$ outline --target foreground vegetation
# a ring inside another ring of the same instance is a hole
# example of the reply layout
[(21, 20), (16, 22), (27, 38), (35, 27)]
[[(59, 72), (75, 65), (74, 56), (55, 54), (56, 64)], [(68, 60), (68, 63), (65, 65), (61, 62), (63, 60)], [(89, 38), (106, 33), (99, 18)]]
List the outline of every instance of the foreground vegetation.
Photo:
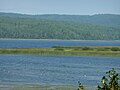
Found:
[(7, 49), (1, 48), (0, 50), (0, 54), (36, 54), (45, 55), (49, 55), (58, 56), (56, 55), (63, 56), (113, 56), (120, 57), (120, 47), (118, 46), (111, 47), (109, 46), (88, 46), (72, 47), (56, 46), (55, 46), (51, 48), (13, 48)]
[[(102, 82), (102, 86), (100, 86), (98, 85), (97, 90), (120, 90), (120, 84), (119, 84), (120, 77), (117, 72), (115, 71), (115, 69), (113, 68), (107, 72), (105, 73), (107, 74), (107, 77), (105, 76), (102, 77), (101, 82)], [(85, 90), (85, 87), (83, 85), (82, 86), (80, 82), (78, 82), (79, 84), (78, 90)], [(107, 77), (109, 77), (107, 78)], [(109, 79), (108, 79), (109, 78)]]
[[(97, 90), (120, 90), (120, 84), (119, 84), (120, 77), (117, 72), (115, 71), (115, 69), (113, 68), (107, 72), (105, 73), (107, 74), (107, 77), (105, 76), (102, 77), (101, 82), (102, 82), (102, 86), (100, 86), (98, 85)], [(79, 84), (78, 90), (85, 90), (85, 89), (83, 85), (82, 86), (80, 82), (78, 82)], [(109, 77), (107, 78), (107, 77)], [(109, 79), (108, 79), (109, 78)]]
[[(102, 80), (102, 86), (99, 86), (98, 84), (98, 90), (120, 90), (120, 87), (118, 79), (119, 81), (120, 79), (118, 74), (114, 69), (113, 67), (112, 70), (111, 70), (105, 73), (109, 76), (108, 77), (107, 79), (106, 76), (103, 76), (101, 82)], [(109, 79), (108, 80), (108, 78), (109, 78)]]

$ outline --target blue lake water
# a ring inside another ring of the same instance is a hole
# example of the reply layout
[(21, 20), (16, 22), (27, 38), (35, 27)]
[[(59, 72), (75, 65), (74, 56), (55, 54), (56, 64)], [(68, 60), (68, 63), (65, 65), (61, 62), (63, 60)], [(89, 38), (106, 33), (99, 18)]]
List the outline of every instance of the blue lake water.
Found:
[(77, 41), (73, 40), (0, 40), (0, 48), (49, 48), (53, 46), (120, 46), (120, 42), (119, 40), (117, 41), (112, 41), (98, 40), (75, 40)]
[[(85, 85), (97, 85), (101, 83), (101, 79), (104, 74), (105, 76), (105, 72), (111, 69), (111, 68), (115, 68), (120, 74), (120, 57), (102, 57), (82, 56), (77, 57), (69, 56), (50, 56), (30, 55), (26, 55), (16, 54), (18, 55), (10, 54), (0, 54), (0, 83), (7, 84), (15, 83), (30, 84), (72, 84), (77, 85), (78, 80), (79, 81)], [(45, 48), (49, 48), (53, 46), (120, 46), (120, 41), (113, 41), (87, 40), (88, 41), (80, 40), (76, 41), (70, 40), (0, 40), (0, 48)]]
[(120, 58), (106, 57), (93, 57), (89, 56), (87, 57), (81, 56), (77, 57), (69, 56), (49, 56), (31, 55), (23, 55), (5, 54), (1, 54), (0, 57), (0, 83), (7, 84), (11, 83), (34, 84), (70, 84), (77, 85), (78, 80), (79, 81), (85, 85), (94, 85), (96, 86), (101, 83), (101, 79), (104, 74), (105, 76), (105, 72), (109, 70), (114, 67), (119, 73), (120, 71)]

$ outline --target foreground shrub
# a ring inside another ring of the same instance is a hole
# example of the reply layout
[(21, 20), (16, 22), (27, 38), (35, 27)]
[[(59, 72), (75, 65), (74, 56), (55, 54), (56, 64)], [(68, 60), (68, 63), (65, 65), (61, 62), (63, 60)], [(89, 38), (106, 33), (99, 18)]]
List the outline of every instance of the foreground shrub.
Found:
[[(102, 85), (101, 88), (98, 84), (98, 90), (120, 90), (119, 83), (118, 82), (119, 78), (118, 74), (114, 69), (115, 68), (111, 68), (113, 69), (105, 73), (108, 75), (109, 79), (107, 79), (104, 75), (101, 80), (102, 81)], [(107, 82), (108, 82), (108, 83), (107, 84)]]

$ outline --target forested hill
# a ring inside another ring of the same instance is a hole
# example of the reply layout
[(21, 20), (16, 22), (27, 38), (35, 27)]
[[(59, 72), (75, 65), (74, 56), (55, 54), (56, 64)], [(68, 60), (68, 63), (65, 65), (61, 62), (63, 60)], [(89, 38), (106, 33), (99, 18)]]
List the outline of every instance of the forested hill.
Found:
[(105, 14), (91, 15), (93, 16), (85, 15), (26, 15), (22, 14), (4, 13), (0, 13), (0, 38), (15, 38), (34, 39), (68, 39), (87, 40), (120, 40), (120, 15)]

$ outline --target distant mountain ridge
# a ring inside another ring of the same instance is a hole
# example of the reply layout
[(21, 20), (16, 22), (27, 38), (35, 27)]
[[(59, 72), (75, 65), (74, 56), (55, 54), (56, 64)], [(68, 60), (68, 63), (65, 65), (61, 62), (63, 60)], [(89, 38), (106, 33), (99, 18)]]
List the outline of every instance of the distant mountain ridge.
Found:
[(60, 15), (54, 14), (36, 15), (30, 15), (11, 13), (4, 13), (0, 12), (0, 38), (24, 38), (43, 39), (70, 39), (89, 40), (120, 40), (120, 15), (108, 14), (104, 14), (88, 15)]

